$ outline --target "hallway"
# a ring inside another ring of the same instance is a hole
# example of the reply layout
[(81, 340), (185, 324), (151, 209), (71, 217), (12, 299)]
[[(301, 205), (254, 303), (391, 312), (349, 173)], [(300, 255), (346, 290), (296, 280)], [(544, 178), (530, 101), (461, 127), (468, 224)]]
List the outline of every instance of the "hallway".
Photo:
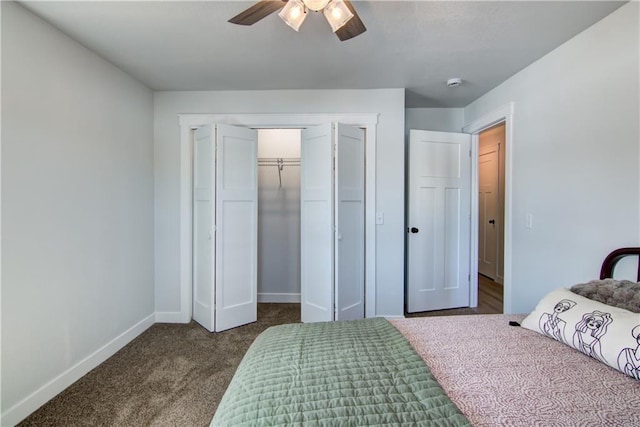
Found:
[(478, 274), (478, 307), (474, 308), (462, 308), (415, 313), (406, 313), (404, 317), (429, 317), (438, 316), (461, 315), (488, 314), (499, 314), (503, 313), (503, 286), (497, 283), (485, 276)]

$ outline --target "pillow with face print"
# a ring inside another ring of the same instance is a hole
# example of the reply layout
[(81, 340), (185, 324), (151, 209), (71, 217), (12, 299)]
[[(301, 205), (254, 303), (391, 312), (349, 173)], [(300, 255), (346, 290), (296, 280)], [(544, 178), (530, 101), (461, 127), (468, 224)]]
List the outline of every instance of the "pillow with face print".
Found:
[(573, 293), (567, 289), (561, 288), (546, 295), (538, 304), (532, 313), (523, 320), (522, 326), (559, 341), (640, 381), (640, 314), (598, 302)]

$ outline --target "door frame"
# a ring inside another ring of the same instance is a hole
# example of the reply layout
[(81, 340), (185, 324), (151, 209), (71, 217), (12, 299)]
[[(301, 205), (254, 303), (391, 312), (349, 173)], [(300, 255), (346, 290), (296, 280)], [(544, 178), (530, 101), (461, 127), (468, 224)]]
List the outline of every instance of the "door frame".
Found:
[(192, 144), (192, 131), (200, 126), (218, 123), (256, 128), (301, 128), (331, 122), (338, 122), (363, 128), (365, 132), (365, 291), (365, 317), (374, 317), (376, 313), (376, 225), (375, 218), (376, 200), (376, 146), (377, 126), (379, 118), (379, 113), (324, 113), (314, 114), (289, 113), (291, 114), (179, 114), (180, 138), (180, 260), (180, 322), (185, 323), (191, 322), (192, 312), (192, 287), (193, 283), (192, 266), (193, 261), (192, 244), (192, 217), (193, 213), (192, 198), (193, 149)]
[(513, 159), (514, 146), (513, 141), (513, 125), (514, 103), (511, 102), (473, 121), (462, 128), (462, 132), (472, 134), (471, 155), (471, 177), (472, 181), (471, 192), (471, 262), (470, 307), (477, 307), (478, 303), (478, 247), (479, 241), (478, 230), (479, 202), (478, 198), (479, 184), (478, 168), (479, 156), (479, 133), (501, 122), (505, 122), (505, 186), (504, 209), (504, 257), (503, 290), (504, 294), (503, 301), (503, 312), (511, 315), (512, 307), (512, 241), (513, 221), (512, 217)]

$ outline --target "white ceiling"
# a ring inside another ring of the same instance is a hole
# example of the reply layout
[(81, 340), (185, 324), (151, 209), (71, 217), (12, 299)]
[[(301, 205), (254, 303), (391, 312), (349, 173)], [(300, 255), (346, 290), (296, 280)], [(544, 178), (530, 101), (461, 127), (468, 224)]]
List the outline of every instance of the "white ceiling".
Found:
[[(236, 26), (225, 21), (254, 3), (242, 1), (220, 1), (68, 2), (46, 1), (42, 2), (22, 2), (24, 6), (113, 63), (154, 90), (229, 90), (406, 88), (407, 107), (462, 107), (621, 6), (625, 2), (607, 1), (501, 1), (356, 1), (352, 2), (369, 31), (353, 39), (340, 43), (320, 13), (311, 13), (297, 34), (274, 14), (250, 27)], [(452, 77), (461, 77), (465, 83), (456, 88), (446, 88), (445, 81)]]

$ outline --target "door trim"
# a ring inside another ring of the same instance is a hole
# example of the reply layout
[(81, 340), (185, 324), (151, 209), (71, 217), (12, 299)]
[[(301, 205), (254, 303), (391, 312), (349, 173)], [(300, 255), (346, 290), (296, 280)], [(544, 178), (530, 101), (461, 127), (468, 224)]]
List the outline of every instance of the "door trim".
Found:
[(365, 173), (366, 177), (365, 202), (365, 317), (372, 317), (376, 315), (376, 229), (375, 221), (376, 201), (376, 146), (377, 126), (379, 118), (379, 113), (324, 113), (320, 114), (293, 113), (289, 114), (178, 114), (180, 129), (180, 264), (180, 319), (182, 323), (190, 322), (192, 314), (192, 187), (193, 152), (192, 147), (192, 130), (204, 125), (218, 123), (243, 126), (254, 128), (298, 128), (331, 122), (338, 122), (363, 128), (365, 132)]
[(513, 175), (512, 164), (514, 147), (513, 130), (514, 103), (511, 102), (473, 121), (462, 128), (462, 132), (472, 134), (471, 154), (472, 158), (471, 167), (472, 184), (471, 193), (472, 202), (471, 223), (471, 276), (470, 303), (471, 307), (478, 307), (478, 246), (479, 242), (478, 231), (478, 218), (479, 212), (478, 199), (479, 181), (478, 172), (479, 150), (479, 133), (501, 122), (505, 122), (505, 179), (504, 218), (504, 276), (503, 285), (504, 293), (503, 312), (511, 315), (512, 307), (512, 234), (513, 227), (512, 210), (512, 179)]

